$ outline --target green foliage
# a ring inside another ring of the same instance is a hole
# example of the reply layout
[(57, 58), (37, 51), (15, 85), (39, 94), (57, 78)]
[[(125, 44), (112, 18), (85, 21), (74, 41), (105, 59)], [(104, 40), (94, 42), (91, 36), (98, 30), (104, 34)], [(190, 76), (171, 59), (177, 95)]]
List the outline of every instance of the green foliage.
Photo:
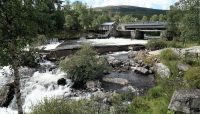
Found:
[(153, 15), (150, 19), (151, 22), (155, 22), (160, 20), (159, 19), (158, 15)]
[(159, 17), (159, 21), (162, 22), (166, 21), (166, 16), (165, 16), (162, 14), (160, 14)]
[(109, 19), (108, 15), (107, 15), (104, 13), (95, 17), (97, 18), (93, 20), (92, 23), (92, 28), (98, 29), (99, 26), (103, 23), (109, 21)]
[(160, 53), (160, 57), (161, 59), (169, 61), (176, 60), (178, 59), (178, 55), (171, 49), (166, 49), (164, 50)]
[(72, 80), (76, 84), (81, 85), (85, 84), (86, 81), (91, 80), (98, 78), (100, 78), (107, 69), (106, 63), (103, 59), (99, 58), (97, 58), (97, 52), (88, 45), (84, 45), (77, 53), (69, 58), (67, 58), (64, 60), (60, 62), (60, 66), (62, 70), (63, 70), (67, 73), (67, 77)]
[(183, 61), (184, 63), (185, 61), (185, 63), (190, 65), (193, 66), (200, 66), (200, 58), (197, 54), (193, 53), (186, 52), (184, 55), (183, 59), (182, 57)]
[(200, 69), (199, 71), (200, 67), (194, 67), (192, 68), (187, 71), (186, 71), (185, 75), (185, 79), (186, 79), (188, 84), (191, 88), (195, 88), (200, 89)]
[(174, 41), (168, 41), (168, 46), (166, 47), (173, 48), (184, 48), (183, 43), (182, 42)]
[(161, 39), (152, 39), (151, 41), (150, 39), (146, 45), (147, 49), (153, 50), (157, 50), (165, 48), (168, 46), (166, 41)]
[(145, 98), (141, 97), (136, 97), (133, 102), (128, 108), (129, 114), (151, 114), (150, 106), (149, 103)]
[(26, 66), (31, 68), (35, 68), (39, 66), (39, 65), (36, 60), (36, 57), (34, 56), (35, 52), (36, 51), (32, 50), (27, 52), (25, 51), (21, 53), (21, 58), (20, 56), (21, 64), (20, 62), (21, 66)]
[(143, 16), (141, 21), (143, 22), (147, 22), (148, 21), (148, 17), (147, 16)]
[(146, 45), (147, 48), (151, 50), (156, 50), (165, 48), (169, 47), (167, 48), (184, 48), (185, 47), (182, 42), (176, 41), (168, 41), (164, 39), (151, 39), (151, 41), (150, 39)]
[(138, 19), (133, 17), (134, 16), (128, 15), (124, 15), (126, 16), (122, 16), (120, 20), (121, 23), (130, 23), (137, 22)]
[(47, 43), (47, 37), (44, 35), (37, 35), (37, 36), (33, 42), (30, 44), (34, 46), (39, 46), (43, 45)]
[(70, 100), (66, 101), (63, 99), (53, 99), (49, 100), (45, 99), (45, 100), (41, 102), (37, 105), (33, 107), (32, 112), (28, 114), (94, 114), (99, 110), (97, 109), (99, 108), (95, 107), (95, 103), (92, 101), (83, 100), (77, 101)]
[(168, 30), (172, 32), (175, 38), (176, 36), (181, 37), (181, 38), (185, 43), (189, 41), (196, 41), (200, 42), (199, 41), (200, 32), (199, 34), (200, 27), (200, 23), (199, 18), (200, 20), (199, 13), (199, 9), (198, 9), (200, 2), (199, 4), (199, 0), (179, 0), (175, 5), (171, 6), (170, 10), (169, 10), (167, 18), (168, 18)]
[(157, 86), (152, 88), (148, 91), (148, 97), (152, 99), (158, 98), (163, 96), (162, 95), (164, 91), (162, 87), (161, 86)]

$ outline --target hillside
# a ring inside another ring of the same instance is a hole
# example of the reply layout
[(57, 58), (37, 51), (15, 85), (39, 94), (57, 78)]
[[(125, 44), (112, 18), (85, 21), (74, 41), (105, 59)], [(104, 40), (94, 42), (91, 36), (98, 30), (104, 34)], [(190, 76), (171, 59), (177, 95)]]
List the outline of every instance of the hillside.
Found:
[(100, 7), (96, 7), (95, 10), (98, 11), (108, 11), (112, 13), (114, 13), (118, 12), (124, 15), (128, 14), (131, 15), (135, 16), (136, 17), (141, 17), (145, 15), (147, 16), (151, 16), (155, 14), (165, 14), (166, 12), (166, 10), (164, 10), (154, 9), (141, 7), (131, 6), (121, 5), (123, 6), (112, 6)]

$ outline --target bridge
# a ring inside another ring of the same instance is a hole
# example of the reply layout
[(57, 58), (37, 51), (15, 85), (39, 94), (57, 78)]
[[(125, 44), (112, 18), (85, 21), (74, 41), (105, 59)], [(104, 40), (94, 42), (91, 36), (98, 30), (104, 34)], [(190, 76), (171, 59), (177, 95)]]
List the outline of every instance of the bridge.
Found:
[(118, 26), (123, 26), (124, 30), (138, 30), (136, 29), (141, 30), (165, 30), (166, 28), (166, 23), (164, 22), (153, 22), (155, 23), (152, 22), (150, 23), (141, 23), (127, 24), (121, 24)]
[(167, 23), (163, 22), (153, 22), (137, 23), (119, 23), (119, 24), (115, 22), (108, 22), (101, 25), (99, 30), (104, 31), (105, 34), (102, 36), (106, 37), (104, 38), (112, 36), (117, 37), (130, 37), (134, 39), (143, 39), (149, 35), (155, 35), (157, 38), (158, 36), (160, 37), (164, 35), (165, 33)]
[(123, 34), (121, 35), (130, 35), (131, 38), (136, 39), (144, 39), (144, 37), (148, 35), (145, 34), (156, 34), (158, 36), (162, 37), (165, 33), (167, 23), (163, 22), (147, 22), (149, 23), (145, 22), (147, 23), (135, 23), (123, 24), (119, 24), (117, 28), (116, 28), (118, 32)]

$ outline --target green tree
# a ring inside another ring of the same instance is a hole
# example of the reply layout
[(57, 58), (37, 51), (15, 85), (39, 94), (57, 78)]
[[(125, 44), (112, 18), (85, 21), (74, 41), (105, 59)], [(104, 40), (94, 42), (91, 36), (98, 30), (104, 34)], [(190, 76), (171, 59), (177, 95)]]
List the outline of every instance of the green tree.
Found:
[(111, 20), (113, 21), (120, 22), (121, 18), (121, 17), (120, 13), (116, 13), (112, 18)]
[(100, 26), (98, 25), (102, 25), (101, 24), (110, 20), (107, 14), (105, 13), (100, 14), (102, 15), (97, 15), (96, 18), (93, 19), (92, 23), (92, 27), (96, 29)]
[(183, 13), (183, 12), (174, 6), (171, 6), (170, 9), (171, 10), (167, 12), (167, 23), (168, 21), (167, 27), (167, 31), (174, 37), (179, 37), (180, 35), (181, 17), (182, 19)]
[(126, 15), (122, 17), (121, 18), (121, 22), (123, 23), (127, 23), (136, 22), (137, 20), (137, 18), (135, 18), (130, 15)]
[(148, 17), (147, 16), (143, 16), (142, 20), (140, 21), (145, 22), (149, 21), (148, 20)]
[(161, 14), (159, 16), (159, 21), (161, 22), (165, 21), (165, 15)]
[(151, 22), (155, 22), (159, 20), (158, 15), (153, 15), (150, 19)]
[(175, 31), (180, 31), (181, 35), (181, 37), (183, 40), (185, 42), (193, 40), (196, 41), (200, 41), (200, 37), (199, 39), (200, 34), (199, 29), (200, 31), (200, 19), (199, 14), (200, 10), (199, 7), (200, 1), (198, 0), (180, 0), (180, 1), (175, 4), (176, 5), (171, 6), (170, 11), (168, 13), (168, 21), (169, 25), (168, 29)]
[[(53, 9), (52, 5), (49, 4), (54, 4), (53, 1), (49, 0), (48, 1), (38, 0), (33, 2), (32, 0), (1, 0), (0, 5), (0, 42), (3, 42), (0, 46), (0, 50), (1, 54), (0, 59), (0, 66), (10, 65), (13, 70), (14, 74), (14, 78), (15, 92), (17, 103), (18, 110), (18, 114), (23, 114), (22, 103), (21, 99), (20, 86), (20, 78), (18, 69), (24, 62), (22, 55), (23, 56), (25, 52), (23, 50), (27, 45), (31, 43), (36, 36), (38, 32), (44, 32), (52, 25), (46, 25), (44, 24), (49, 24), (52, 20), (48, 18), (50, 14), (50, 10), (46, 10), (49, 9)], [(44, 19), (49, 19), (45, 21)]]

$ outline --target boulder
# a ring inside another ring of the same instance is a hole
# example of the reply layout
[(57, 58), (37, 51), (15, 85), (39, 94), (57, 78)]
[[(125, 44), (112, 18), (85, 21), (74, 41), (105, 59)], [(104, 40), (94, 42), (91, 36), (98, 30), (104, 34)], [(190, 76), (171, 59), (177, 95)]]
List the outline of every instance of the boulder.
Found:
[(105, 82), (107, 82), (121, 85), (128, 85), (129, 83), (129, 81), (127, 79), (117, 78), (103, 77), (102, 81), (103, 80)]
[(97, 90), (97, 88), (101, 88), (101, 84), (100, 81), (89, 81), (87, 82), (86, 83), (86, 87), (89, 89), (95, 91), (93, 90)]
[(181, 71), (186, 71), (191, 67), (189, 65), (181, 63), (178, 63), (178, 69)]
[(97, 91), (92, 94), (95, 98), (104, 99), (107, 97), (106, 93), (105, 93), (102, 91)]
[(128, 92), (132, 92), (133, 93), (138, 91), (132, 86), (130, 84), (129, 86), (123, 87), (121, 90), (121, 92), (125, 92), (124, 93)]
[(114, 67), (118, 67), (122, 65), (123, 64), (122, 61), (119, 60), (112, 56), (109, 56), (107, 59), (108, 63), (112, 66)]
[(149, 74), (149, 70), (143, 67), (132, 67), (132, 70), (137, 73), (146, 75)]
[(137, 56), (138, 52), (139, 51), (129, 51), (128, 54), (128, 58), (135, 58)]
[(168, 108), (171, 110), (178, 112), (180, 112), (188, 114), (200, 114), (200, 89), (195, 89), (197, 90), (179, 90), (174, 92), (169, 105)]
[(165, 65), (161, 63), (155, 63), (154, 69), (155, 73), (161, 77), (162, 78), (169, 78), (171, 74), (171, 72), (169, 68)]
[(60, 79), (58, 79), (57, 84), (63, 86), (65, 86), (67, 84), (66, 79), (62, 78)]

